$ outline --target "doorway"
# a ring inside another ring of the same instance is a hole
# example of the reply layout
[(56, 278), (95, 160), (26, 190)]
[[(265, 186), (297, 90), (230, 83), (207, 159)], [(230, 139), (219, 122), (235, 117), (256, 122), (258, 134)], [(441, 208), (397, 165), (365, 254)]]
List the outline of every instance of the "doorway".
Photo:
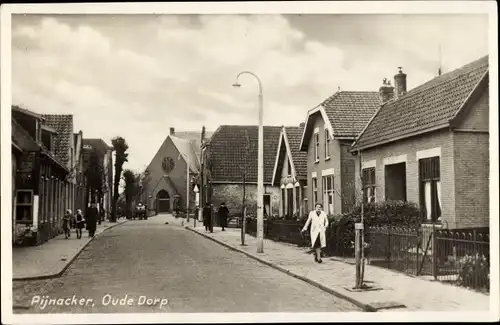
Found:
[(158, 192), (157, 197), (157, 209), (158, 213), (167, 213), (171, 211), (170, 206), (170, 197), (167, 191), (166, 190), (162, 190)]

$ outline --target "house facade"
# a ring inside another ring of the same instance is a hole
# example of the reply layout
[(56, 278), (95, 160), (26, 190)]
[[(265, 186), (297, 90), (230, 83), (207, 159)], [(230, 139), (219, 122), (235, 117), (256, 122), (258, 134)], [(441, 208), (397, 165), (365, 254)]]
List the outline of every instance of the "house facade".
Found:
[(352, 152), (358, 156), (357, 174), (363, 173), (363, 181), (357, 181), (357, 187), (364, 195), (365, 201), (401, 200), (417, 203), (423, 210), (428, 222), (452, 229), (489, 227), (489, 112), (488, 57), (484, 57), (453, 71), (441, 75), (410, 91), (406, 92), (406, 75), (401, 71), (395, 75), (395, 86), (390, 100), (383, 104), (352, 147)]
[[(204, 205), (207, 201), (217, 207), (224, 202), (228, 208), (231, 214), (242, 214), (244, 198), (248, 213), (255, 214), (257, 209), (257, 183), (258, 149), (258, 126), (221, 125), (213, 134), (210, 140), (205, 142), (202, 146), (202, 176), (200, 182), (200, 204)], [(273, 174), (280, 135), (282, 127), (277, 126), (264, 126), (264, 192), (263, 196), (264, 208), (264, 215), (278, 215), (280, 207), (280, 187), (272, 183)]]
[[(97, 203), (99, 210), (104, 209), (105, 215), (108, 216), (111, 212), (113, 181), (113, 147), (108, 145), (104, 140), (93, 138), (86, 138), (82, 140), (83, 158), (83, 170), (86, 171), (89, 167), (91, 156), (94, 151), (97, 155), (99, 164), (102, 166), (102, 201)], [(89, 206), (91, 200), (90, 193), (85, 193), (85, 202), (84, 200), (85, 207)]]
[(70, 181), (70, 170), (66, 162), (57, 155), (57, 150), (61, 137), (61, 133), (53, 128), (44, 116), (13, 105), (12, 110), (12, 142), (14, 151), (13, 172), (13, 237), (13, 241), (27, 240), (32, 244), (40, 244), (61, 233), (61, 224), (65, 209), (71, 208), (74, 202), (70, 196), (72, 185)]
[(325, 212), (329, 215), (334, 215), (347, 212), (356, 204), (355, 171), (355, 159), (349, 151), (353, 142), (376, 111), (380, 104), (380, 95), (376, 92), (350, 91), (339, 91), (315, 108), (309, 111), (307, 115), (299, 146), (299, 150), (307, 153), (307, 188), (308, 208), (312, 210), (317, 203), (321, 203)]
[(280, 190), (279, 216), (288, 219), (293, 219), (305, 216), (309, 210), (307, 194), (307, 152), (301, 151), (299, 149), (302, 134), (305, 124), (302, 123), (299, 127), (282, 127), (274, 166), (272, 182), (273, 186), (279, 186)]
[(143, 196), (142, 200), (147, 204), (149, 210), (153, 210), (157, 213), (166, 213), (174, 211), (177, 207), (182, 210), (185, 210), (188, 193), (189, 188), (189, 208), (194, 210), (195, 204), (194, 182), (200, 171), (200, 163), (193, 142), (176, 136), (174, 128), (170, 128), (170, 133), (166, 138), (151, 161), (146, 170), (146, 176), (142, 183), (143, 189)]

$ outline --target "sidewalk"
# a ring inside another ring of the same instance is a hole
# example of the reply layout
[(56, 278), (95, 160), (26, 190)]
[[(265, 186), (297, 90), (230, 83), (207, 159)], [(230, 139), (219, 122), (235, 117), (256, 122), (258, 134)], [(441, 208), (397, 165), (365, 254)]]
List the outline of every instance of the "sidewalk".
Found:
[[(81, 239), (77, 239), (75, 230), (72, 228), (71, 237), (66, 240), (63, 234), (51, 239), (42, 245), (26, 247), (14, 247), (12, 252), (13, 264), (13, 280), (29, 280), (50, 278), (60, 276), (85, 247), (94, 239), (88, 237), (88, 232), (84, 230)], [(105, 231), (127, 221), (124, 218), (114, 223), (105, 221), (98, 225), (96, 231), (94, 238), (95, 238)]]
[[(357, 292), (351, 291), (355, 281), (355, 266), (332, 258), (323, 258), (323, 264), (315, 263), (312, 255), (307, 254), (309, 248), (300, 248), (294, 245), (264, 239), (264, 253), (256, 254), (256, 238), (249, 235), (245, 236), (245, 246), (241, 246), (240, 229), (227, 229), (223, 233), (218, 226), (213, 233), (206, 233), (202, 223), (198, 223), (195, 229), (190, 222), (186, 227), (190, 230), (215, 241), (229, 248), (239, 251), (272, 267), (309, 283), (353, 303), (367, 311), (489, 311), (489, 296), (456, 286), (409, 276), (383, 268), (365, 265), (365, 283), (378, 290)], [(179, 223), (171, 218), (168, 223)]]

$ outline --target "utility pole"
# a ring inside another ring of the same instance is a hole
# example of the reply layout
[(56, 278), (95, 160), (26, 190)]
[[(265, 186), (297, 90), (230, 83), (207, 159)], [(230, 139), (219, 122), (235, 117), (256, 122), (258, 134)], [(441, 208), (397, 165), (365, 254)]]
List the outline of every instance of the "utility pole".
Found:
[(356, 279), (354, 289), (363, 289), (364, 265), (364, 180), (362, 166), (362, 156), (360, 151), (358, 149), (359, 163), (359, 171), (361, 183), (362, 196), (361, 197), (361, 223), (355, 223), (355, 249), (356, 271)]

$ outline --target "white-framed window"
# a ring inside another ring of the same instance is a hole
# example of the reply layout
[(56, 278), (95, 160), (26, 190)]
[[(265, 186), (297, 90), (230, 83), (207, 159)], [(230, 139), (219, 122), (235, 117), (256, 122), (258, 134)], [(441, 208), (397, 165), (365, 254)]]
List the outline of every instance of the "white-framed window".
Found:
[(433, 222), (440, 221), (441, 217), (441, 195), (440, 172), (440, 156), (432, 157), (421, 159), (419, 159), (419, 172), (420, 184), (419, 188), (420, 192), (420, 199), (421, 205), (426, 214), (427, 220)]
[(314, 143), (315, 141), (314, 149), (315, 161), (318, 162), (320, 158), (319, 155), (320, 142), (319, 141), (319, 132), (316, 132), (314, 135)]
[(323, 194), (324, 210), (327, 215), (330, 215), (334, 213), (334, 175), (328, 175), (322, 177), (323, 181)]
[(318, 201), (318, 188), (317, 179), (318, 178), (314, 177), (312, 179), (312, 195), (313, 193), (312, 202), (313, 200), (312, 205), (315, 206)]
[(366, 203), (371, 203), (375, 202), (376, 189), (375, 172), (375, 167), (371, 167), (369, 168), (365, 168), (362, 170), (363, 176), (362, 174), (363, 180), (363, 202)]
[(330, 157), (330, 136), (329, 131), (326, 127), (325, 130), (325, 159), (329, 159)]

